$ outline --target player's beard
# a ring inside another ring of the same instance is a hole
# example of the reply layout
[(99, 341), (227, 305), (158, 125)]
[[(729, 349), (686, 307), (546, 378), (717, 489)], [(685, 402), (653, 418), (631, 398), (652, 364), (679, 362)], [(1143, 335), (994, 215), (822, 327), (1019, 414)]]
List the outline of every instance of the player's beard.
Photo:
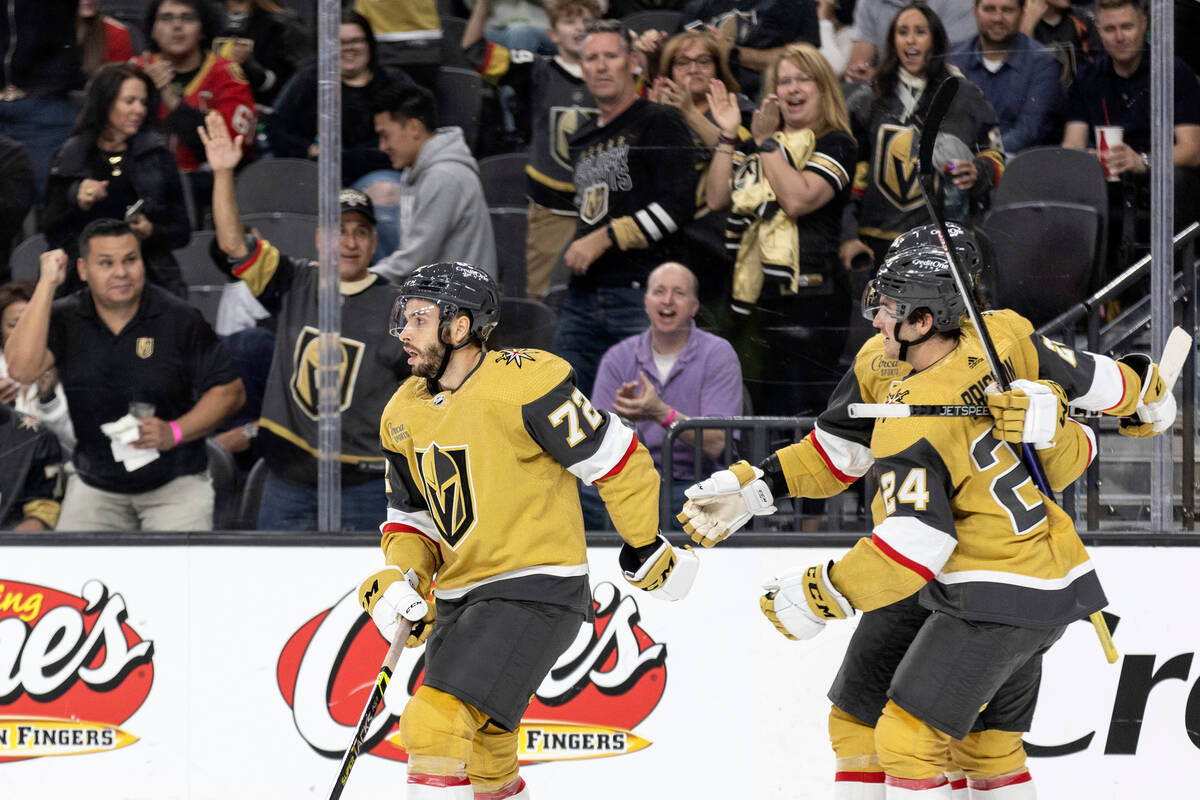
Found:
[(428, 379), (434, 379), (437, 375), (446, 351), (446, 346), (439, 343), (425, 348), (418, 348), (418, 358), (412, 369), (412, 374), (418, 377)]

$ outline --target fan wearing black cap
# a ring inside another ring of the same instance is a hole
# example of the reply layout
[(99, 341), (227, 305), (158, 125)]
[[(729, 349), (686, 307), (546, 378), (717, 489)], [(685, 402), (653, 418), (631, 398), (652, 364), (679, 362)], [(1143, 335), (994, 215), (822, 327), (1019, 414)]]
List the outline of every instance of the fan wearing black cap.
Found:
[[(277, 336), (257, 432), (256, 449), (267, 464), (268, 472), (258, 516), (259, 530), (317, 530), (317, 435), (318, 292), (319, 272), (316, 262), (285, 255), (269, 242), (246, 232), (235, 201), (233, 171), (241, 156), (240, 143), (231, 139), (220, 119), (210, 114), (200, 132), (213, 173), (214, 258), (220, 268), (245, 282), (257, 299), (277, 317)], [(379, 510), (385, 504), (384, 459), (380, 456), (377, 435), (380, 414), (398, 384), (410, 375), (404, 350), (377, 322), (387, 316), (396, 297), (396, 287), (367, 269), (377, 241), (375, 212), (370, 197), (352, 188), (340, 192), (341, 226), (339, 243), (342, 307), (340, 335), (344, 365), (340, 373), (342, 530), (375, 529)]]

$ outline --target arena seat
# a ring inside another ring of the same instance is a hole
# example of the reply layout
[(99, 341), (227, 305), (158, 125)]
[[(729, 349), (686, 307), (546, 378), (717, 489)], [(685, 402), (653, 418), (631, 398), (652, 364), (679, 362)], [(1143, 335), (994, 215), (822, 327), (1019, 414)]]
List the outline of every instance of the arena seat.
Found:
[(674, 10), (645, 10), (629, 13), (621, 18), (621, 22), (638, 36), (650, 29), (666, 31), (670, 35), (675, 33), (683, 16), (683, 12)]
[(557, 319), (556, 311), (543, 303), (522, 297), (501, 297), (501, 322), (497, 329), (498, 345), (504, 348), (523, 347), (549, 350), (552, 343)]
[(48, 248), (46, 237), (42, 234), (38, 233), (25, 239), (13, 249), (9, 259), (12, 280), (38, 280), (40, 273), (40, 257)]
[(205, 439), (208, 462), (208, 472), (211, 478), (214, 491), (213, 530), (232, 530), (236, 522), (238, 501), (238, 470), (232, 454), (211, 438)]
[(234, 184), (239, 212), (245, 214), (268, 212), (277, 212), (318, 215), (319, 174), (317, 161), (297, 158), (275, 158), (256, 161), (249, 164), (238, 173)]
[(210, 252), (210, 246), (215, 237), (215, 230), (195, 230), (191, 234), (188, 244), (172, 252), (178, 262), (184, 282), (189, 286), (200, 286), (225, 283), (230, 279), (214, 265)]
[(462, 129), (464, 138), (472, 153), (477, 152), (486, 88), (482, 78), (475, 70), (442, 65), (438, 70), (435, 92), (439, 126), (457, 126)]
[(526, 239), (528, 211), (526, 207), (492, 207), (489, 212), (497, 250), (497, 273), (502, 295), (509, 297), (524, 297), (526, 293)]
[(1103, 222), (1093, 207), (1081, 203), (1049, 202), (1020, 202), (994, 208), (977, 227), (989, 240), (997, 266), (989, 280), (992, 307), (1016, 309), (1036, 326), (1053, 319), (1069, 306), (1085, 298), (1091, 281), (1098, 268), (1098, 233)]
[(316, 241), (315, 237), (318, 224), (318, 215), (282, 212), (258, 212), (242, 214), (243, 222), (247, 229), (254, 228), (258, 230), (261, 236), (279, 249), (285, 255), (315, 260), (317, 256)]
[(525, 166), (529, 163), (529, 154), (521, 152), (496, 154), (478, 160), (480, 179), (487, 204), (491, 207), (527, 207)]

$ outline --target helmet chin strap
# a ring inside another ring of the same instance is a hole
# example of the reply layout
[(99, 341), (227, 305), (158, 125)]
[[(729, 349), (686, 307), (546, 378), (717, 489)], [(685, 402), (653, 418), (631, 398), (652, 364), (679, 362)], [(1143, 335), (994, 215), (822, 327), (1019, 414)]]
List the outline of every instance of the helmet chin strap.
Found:
[(427, 389), (431, 395), (435, 395), (439, 393), (440, 389), (439, 383), (447, 368), (453, 352), (458, 350), (468, 345), (472, 342), (472, 337), (468, 336), (463, 342), (458, 345), (452, 345), (442, 342), (444, 346), (444, 353), (437, 371), (435, 375), (431, 378), (427, 379)]
[(907, 341), (900, 339), (899, 334), (900, 327), (904, 322), (896, 322), (893, 337), (900, 346), (898, 353), (898, 359), (902, 361), (907, 361), (906, 357), (910, 346), (917, 345), (926, 341), (932, 337), (936, 332), (932, 325), (926, 333), (915, 340)]

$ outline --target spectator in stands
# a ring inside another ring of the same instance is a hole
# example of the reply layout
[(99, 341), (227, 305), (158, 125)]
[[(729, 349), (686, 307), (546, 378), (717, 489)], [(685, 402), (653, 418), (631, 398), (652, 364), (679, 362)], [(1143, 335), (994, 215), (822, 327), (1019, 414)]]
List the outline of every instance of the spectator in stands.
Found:
[(845, 73), (852, 52), (854, 31), (853, 24), (853, 0), (818, 0), (818, 18), (820, 34), (820, 53), (826, 58), (837, 77), (841, 79)]
[(735, 96), (745, 125), (739, 126), (737, 136), (740, 142), (751, 138), (747, 126), (755, 108), (753, 102), (742, 93), (715, 36), (705, 30), (692, 30), (680, 33), (671, 38), (662, 50), (658, 72), (647, 98), (678, 109), (692, 131), (700, 170), (697, 176), (696, 209), (694, 216), (683, 228), (682, 234), (687, 244), (687, 263), (693, 264), (699, 275), (702, 305), (724, 305), (729, 295), (729, 280), (732, 264), (724, 239), (727, 214), (708, 207), (705, 195), (708, 165), (721, 133), (707, 100), (711, 81), (717, 79)]
[[(850, 218), (844, 224), (844, 230), (859, 238), (846, 240), (841, 249), (843, 263), (848, 270), (863, 256), (868, 264), (880, 264), (889, 244), (902, 232), (929, 222), (915, 173), (917, 129), (937, 87), (948, 74), (960, 74), (956, 67), (946, 63), (944, 55), (949, 49), (946, 31), (939, 18), (924, 2), (910, 2), (891, 21), (883, 60), (873, 82), (870, 102), (850, 107), (859, 154)], [(935, 154), (935, 164), (942, 172), (953, 160), (955, 172), (942, 186), (965, 193), (976, 206), (982, 203), (1002, 174), (1005, 157), (996, 115), (978, 88), (963, 81), (942, 125)], [(860, 287), (852, 287), (855, 298)]]
[[(695, 327), (694, 318), (700, 306), (696, 275), (683, 264), (669, 262), (654, 269), (648, 277), (644, 305), (651, 324), (648, 330), (617, 343), (604, 354), (599, 366), (592, 397), (596, 409), (609, 410), (636, 424), (638, 438), (648, 448), (657, 469), (662, 470), (662, 450), (669, 425), (692, 416), (731, 416), (743, 413), (742, 372), (733, 347), (724, 339)], [(711, 430), (702, 432), (702, 465), (694, 464), (694, 430), (680, 432), (674, 448), (671, 509), (683, 506), (685, 489), (721, 458), (725, 447), (725, 431)], [(586, 528), (595, 529), (603, 524), (603, 517), (585, 521)], [(592, 504), (585, 502), (585, 513)], [(592, 492), (598, 503), (598, 493)]]
[(1102, 48), (1096, 28), (1090, 18), (1076, 11), (1069, 0), (1027, 0), (1021, 20), (1022, 33), (1047, 46), (1061, 64), (1060, 83), (1064, 91), (1071, 85), (1078, 70), (1095, 59)]
[[(399, 209), (399, 196), (396, 184), (401, 178), (392, 171), (390, 159), (379, 149), (374, 127), (373, 96), (389, 86), (411, 84), (411, 79), (405, 72), (383, 66), (378, 57), (376, 40), (370, 25), (361, 14), (348, 10), (342, 12), (339, 34), (341, 44), (342, 164), (342, 185), (357, 185), (370, 195), (382, 219), (380, 235), (385, 255), (395, 250), (399, 243), (394, 212), (389, 220), (381, 212), (386, 208)], [(302, 69), (281, 89), (266, 127), (272, 151), (276, 157), (317, 159), (320, 151), (318, 136), (318, 85), (317, 64)]]
[(28, 150), (32, 162), (36, 196), (40, 200), (44, 192), (51, 157), (70, 133), (76, 110), (67, 93), (84, 85), (80, 49), (75, 38), (75, 19), (77, 0), (6, 0), (4, 13), (0, 13), (0, 134), (22, 143)]
[[(71, 264), (79, 256), (79, 233), (93, 220), (105, 218), (125, 219), (138, 238), (150, 281), (186, 298), (187, 289), (172, 251), (187, 244), (191, 230), (175, 160), (161, 136), (153, 131), (150, 110), (156, 106), (157, 93), (147, 75), (130, 63), (104, 65), (88, 84), (84, 104), (71, 137), (54, 156), (41, 223), (50, 248), (65, 248)], [(71, 270), (63, 291), (75, 291), (81, 284)]]
[(13, 247), (22, 230), (24, 220), (33, 207), (35, 187), (32, 161), (28, 150), (22, 143), (0, 134), (0, 282), (7, 282), (11, 276), (9, 261)]
[[(547, 3), (542, 0), (499, 0), (499, 2), (488, 4), (488, 13), (485, 19), (487, 39), (509, 50), (526, 51), (540, 55), (555, 56), (559, 51), (558, 43), (550, 33), (553, 23)], [(470, 12), (469, 16), (474, 15), (478, 0), (462, 3)], [(550, 0), (549, 5), (553, 5), (555, 0)], [(609, 3), (610, 12), (614, 7)], [(598, 9), (595, 16), (599, 16)]]
[(420, 85), (386, 87), (376, 96), (374, 127), (379, 136), (380, 148), (390, 159), (394, 169), (406, 169), (404, 190), (412, 200), (409, 212), (400, 218), (400, 248), (377, 263), (374, 270), (398, 283), (418, 266), (444, 261), (462, 261), (478, 266), (494, 277), (497, 273), (495, 240), (478, 173), (478, 164), (470, 152), (458, 127), (437, 128), (434, 95)]
[(69, 259), (62, 249), (42, 254), (41, 274), (33, 296), (4, 349), (12, 378), (29, 384), (56, 365), (66, 392), (77, 443), (73, 458), (76, 473), (68, 478), (59, 530), (207, 530), (212, 526), (213, 488), (207, 473), (205, 436), (244, 402), (244, 391), (229, 356), (199, 312), (158, 287), (147, 285), (137, 237), (125, 221), (96, 219), (81, 233), (79, 271), (88, 286), (56, 302), (53, 296), (65, 278)]
[(19, 413), (7, 405), (0, 404), (0, 454), (3, 454), (4, 468), (0, 470), (0, 530), (34, 532), (54, 529), (59, 516), (60, 506), (56, 495), (62, 459), (58, 443), (53, 434), (39, 428), (37, 419)]
[(1060, 67), (1050, 51), (1018, 30), (1025, 0), (975, 0), (974, 6), (979, 35), (953, 44), (949, 59), (980, 89), (996, 113), (1005, 150), (1011, 155), (1029, 147), (1047, 143), (1059, 101), (1059, 82)]
[(756, 414), (806, 414), (821, 410), (840, 375), (836, 364), (844, 343), (851, 302), (845, 277), (837, 262), (842, 212), (850, 192), (855, 146), (841, 88), (828, 63), (812, 45), (800, 44), (785, 47), (765, 76), (764, 98), (752, 121), (753, 147), (745, 147), (745, 161), (734, 173), (733, 160), (740, 114), (732, 97), (718, 80), (711, 84), (709, 101), (722, 132), (708, 175), (707, 198), (713, 209), (732, 208), (728, 229), (730, 248), (737, 248), (732, 294), (733, 309), (742, 320), (736, 338)]
[(797, 42), (807, 42), (816, 47), (821, 46), (816, 0), (690, 0), (683, 10), (681, 28), (686, 28), (690, 23), (700, 22), (715, 36), (740, 86), (749, 96), (757, 96), (763, 81), (763, 71), (767, 69), (783, 46)]
[(218, 54), (239, 64), (250, 84), (258, 107), (270, 106), (281, 88), (294, 73), (298, 62), (315, 52), (298, 27), (275, 0), (224, 0), (225, 22), (212, 46)]
[(380, 46), (380, 60), (389, 67), (402, 67), (416, 82), (432, 91), (435, 86), (438, 67), (442, 57), (442, 33), (437, 0), (355, 0), (353, 9), (367, 20)]
[(208, 110), (219, 111), (234, 135), (242, 136), (247, 154), (253, 149), (257, 122), (257, 109), (250, 86), (239, 65), (210, 51), (212, 39), (217, 32), (218, 16), (207, 0), (151, 0), (146, 9), (144, 28), (153, 53), (145, 53), (135, 61), (149, 76), (160, 96), (156, 117), (175, 142), (175, 157), (180, 169), (191, 176), (191, 189), (197, 210), (206, 208), (211, 191), (211, 173), (203, 168), (203, 150), (196, 132)]
[(481, 36), (493, 0), (477, 0), (463, 35), (462, 46), (469, 61), (488, 81), (514, 87), (529, 105), (532, 131), (526, 185), (529, 199), (526, 247), (526, 294), (533, 299), (541, 298), (550, 287), (551, 270), (574, 234), (578, 217), (573, 201), (574, 190), (569, 157), (565, 145), (567, 137), (598, 112), (581, 76), (579, 63), (581, 36), (586, 25), (600, 15), (597, 0), (547, 0), (545, 8), (550, 19), (549, 36), (559, 50), (554, 57), (512, 50)]
[[(6, 361), (0, 352), (0, 404), (12, 406), (18, 414), (36, 419), (40, 425), (51, 432), (58, 441), (62, 452), (69, 457), (74, 448), (75, 437), (68, 413), (65, 395), (55, 369), (48, 370), (30, 384), (21, 384), (8, 376)], [(14, 281), (0, 287), (0, 347), (1, 351), (32, 298), (36, 283), (32, 281)]]
[(100, 0), (79, 0), (76, 16), (76, 37), (79, 45), (82, 49), (82, 69), (89, 79), (106, 63), (121, 63), (131, 60), (134, 56), (132, 40), (128, 27), (116, 19), (102, 14)]
[[(233, 172), (242, 154), (238, 142), (231, 140), (218, 115), (209, 114), (203, 137), (214, 176), (213, 214), (216, 231), (214, 254), (220, 267), (247, 283), (259, 300), (278, 317), (275, 351), (266, 387), (255, 445), (269, 467), (258, 518), (259, 530), (317, 530), (318, 424), (318, 388), (315, 369), (318, 356), (318, 265), (314, 262), (281, 254), (271, 243), (246, 234), (236, 205)], [(369, 198), (360, 191), (345, 188), (341, 193), (340, 269), (342, 304), (341, 347), (346, 361), (341, 373), (342, 530), (365, 530), (377, 527), (380, 511), (385, 505), (384, 460), (379, 451), (379, 418), (396, 387), (409, 376), (407, 356), (400, 342), (388, 334), (386, 324), (397, 289), (367, 270), (376, 245), (374, 209)], [(239, 447), (223, 438), (224, 445)]]
[(600, 112), (569, 139), (577, 207), (580, 213), (576, 235), (561, 256), (571, 278), (560, 312), (552, 350), (574, 366), (579, 389), (589, 396), (601, 356), (609, 347), (649, 326), (642, 297), (649, 272), (664, 261), (677, 260), (685, 245), (678, 233), (694, 210), (695, 165), (691, 132), (675, 110), (638, 97), (632, 33), (617, 20), (599, 20), (588, 26), (583, 43), (581, 71)]
[[(1136, 192), (1133, 204), (1142, 211), (1149, 212), (1149, 180), (1151, 141), (1150, 45), (1146, 42), (1147, 18), (1137, 0), (1099, 0), (1096, 20), (1105, 53), (1094, 62), (1080, 70), (1068, 96), (1063, 146), (1081, 149), (1094, 147), (1096, 126), (1122, 126), (1124, 140), (1110, 147), (1104, 162), (1109, 173), (1124, 180), (1110, 185), (1110, 232), (1118, 242), (1122, 231), (1122, 198), (1125, 191)], [(1177, 231), (1197, 219), (1200, 196), (1200, 86), (1187, 64), (1176, 56), (1174, 72), (1174, 132), (1175, 202), (1174, 221)], [(1148, 242), (1148, 218), (1134, 234), (1137, 242)], [(1121, 248), (1110, 246), (1109, 253), (1120, 259)]]
[[(848, 81), (873, 81), (877, 69), (880, 65), (876, 58), (891, 44), (890, 28), (897, 14), (908, 5), (907, 0), (857, 0), (854, 10), (854, 29), (851, 53), (844, 78)], [(931, 0), (928, 4), (941, 22), (948, 36), (948, 41), (959, 41), (975, 35), (977, 30), (971, 8), (965, 0)], [(946, 53), (945, 49), (936, 52), (939, 59), (944, 58)]]

